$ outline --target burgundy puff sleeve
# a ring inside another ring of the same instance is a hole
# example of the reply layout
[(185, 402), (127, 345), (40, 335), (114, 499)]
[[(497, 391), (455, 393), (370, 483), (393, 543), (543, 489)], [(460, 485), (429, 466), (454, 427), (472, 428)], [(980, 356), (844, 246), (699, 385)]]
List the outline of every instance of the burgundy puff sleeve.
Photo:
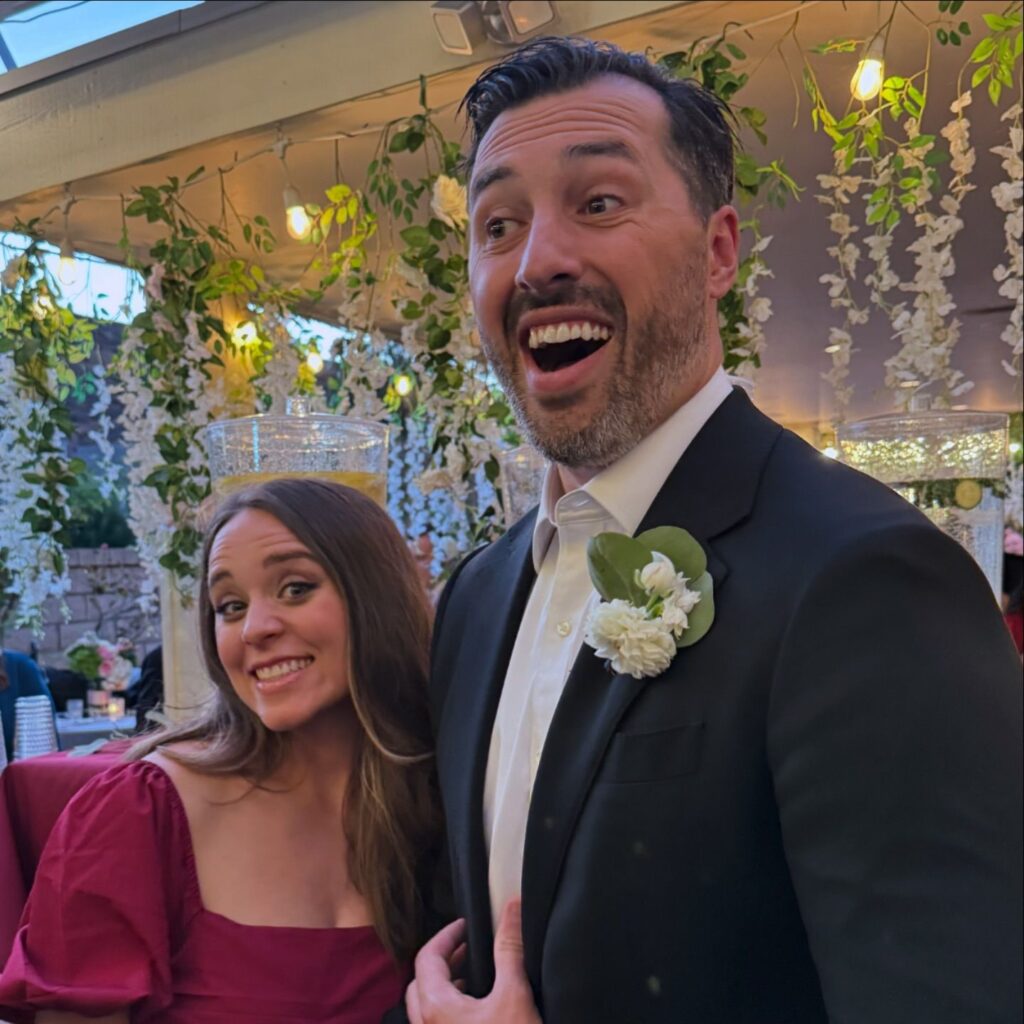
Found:
[(55, 825), (41, 859), (10, 957), (0, 976), (0, 1018), (31, 1023), (37, 1010), (45, 1009), (98, 1016), (145, 1004), (147, 1012), (158, 1011), (171, 1003), (172, 936), (183, 935), (188, 914), (200, 906), (191, 863), (191, 847), (183, 816), (175, 813), (170, 780), (159, 768), (144, 761), (117, 766), (92, 780), (73, 798)]

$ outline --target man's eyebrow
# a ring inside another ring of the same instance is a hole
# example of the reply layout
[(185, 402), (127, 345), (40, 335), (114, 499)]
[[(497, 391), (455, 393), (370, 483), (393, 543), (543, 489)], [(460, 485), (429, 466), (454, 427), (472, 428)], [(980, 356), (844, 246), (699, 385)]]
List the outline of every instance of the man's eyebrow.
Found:
[(484, 171), (473, 178), (470, 190), (470, 202), (475, 203), (481, 193), (489, 187), (499, 181), (516, 176), (516, 172), (512, 168), (505, 165), (501, 165)]
[[(269, 555), (262, 561), (263, 568), (282, 563), (302, 559), (317, 561), (309, 551), (302, 549), (294, 549)], [(219, 582), (231, 578), (231, 573), (225, 569), (212, 574), (208, 582), (208, 589), (212, 589)]]
[(606, 140), (574, 144), (567, 147), (563, 152), (563, 158), (571, 160), (589, 157), (604, 156), (619, 157), (635, 163), (639, 162), (637, 156), (631, 147), (624, 142), (617, 140)]
[[(616, 140), (606, 140), (574, 144), (565, 148), (561, 154), (563, 159), (573, 160), (591, 157), (609, 156), (618, 157), (637, 164), (638, 159), (633, 149), (624, 142)], [(470, 190), (470, 202), (474, 204), (482, 192), (492, 185), (502, 180), (517, 176), (517, 172), (507, 165), (500, 165), (482, 172), (473, 179)]]

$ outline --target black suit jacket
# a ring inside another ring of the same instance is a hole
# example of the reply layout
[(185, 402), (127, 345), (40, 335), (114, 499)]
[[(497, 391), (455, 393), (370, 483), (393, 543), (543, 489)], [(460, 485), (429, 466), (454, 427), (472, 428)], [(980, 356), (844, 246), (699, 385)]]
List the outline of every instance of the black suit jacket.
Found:
[[(586, 646), (575, 662), (549, 731), (535, 783), (526, 834), (522, 889), (526, 968), (545, 1024), (897, 1024), (1019, 1024), (1021, 1012), (1021, 668), (989, 587), (970, 556), (888, 488), (824, 457), (755, 410), (744, 394), (735, 391), (714, 414), (675, 467), (639, 529), (672, 523), (688, 530), (704, 545), (715, 584), (716, 617), (710, 632), (654, 680), (612, 675)], [(469, 992), (483, 996), (493, 984), (492, 935), (482, 814), (483, 783), (492, 724), (517, 629), (533, 580), (531, 514), (499, 541), (463, 561), (438, 607), (432, 680), (439, 776), (447, 817), (457, 913), (469, 919)]]

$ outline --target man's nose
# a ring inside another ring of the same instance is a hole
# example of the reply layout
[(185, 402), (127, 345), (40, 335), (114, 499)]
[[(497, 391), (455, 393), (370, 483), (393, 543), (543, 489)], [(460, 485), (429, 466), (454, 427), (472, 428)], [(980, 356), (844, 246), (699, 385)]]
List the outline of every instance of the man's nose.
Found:
[(281, 622), (270, 602), (261, 599), (251, 600), (247, 609), (242, 632), (242, 641), (248, 644), (258, 644), (280, 633), (282, 628)]
[(534, 293), (545, 293), (554, 285), (581, 279), (583, 266), (580, 239), (574, 225), (556, 214), (534, 214), (521, 256), (515, 279), (517, 290)]

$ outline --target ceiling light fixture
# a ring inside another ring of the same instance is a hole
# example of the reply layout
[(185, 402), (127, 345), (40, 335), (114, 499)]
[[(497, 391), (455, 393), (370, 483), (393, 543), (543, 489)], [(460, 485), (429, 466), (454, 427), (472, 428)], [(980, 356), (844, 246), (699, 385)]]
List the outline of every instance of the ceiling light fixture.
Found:
[(472, 55), (477, 48), (487, 40), (506, 46), (516, 46), (554, 24), (558, 17), (555, 0), (435, 0), (431, 5), (431, 16), (439, 42), (446, 52), (462, 55)]

